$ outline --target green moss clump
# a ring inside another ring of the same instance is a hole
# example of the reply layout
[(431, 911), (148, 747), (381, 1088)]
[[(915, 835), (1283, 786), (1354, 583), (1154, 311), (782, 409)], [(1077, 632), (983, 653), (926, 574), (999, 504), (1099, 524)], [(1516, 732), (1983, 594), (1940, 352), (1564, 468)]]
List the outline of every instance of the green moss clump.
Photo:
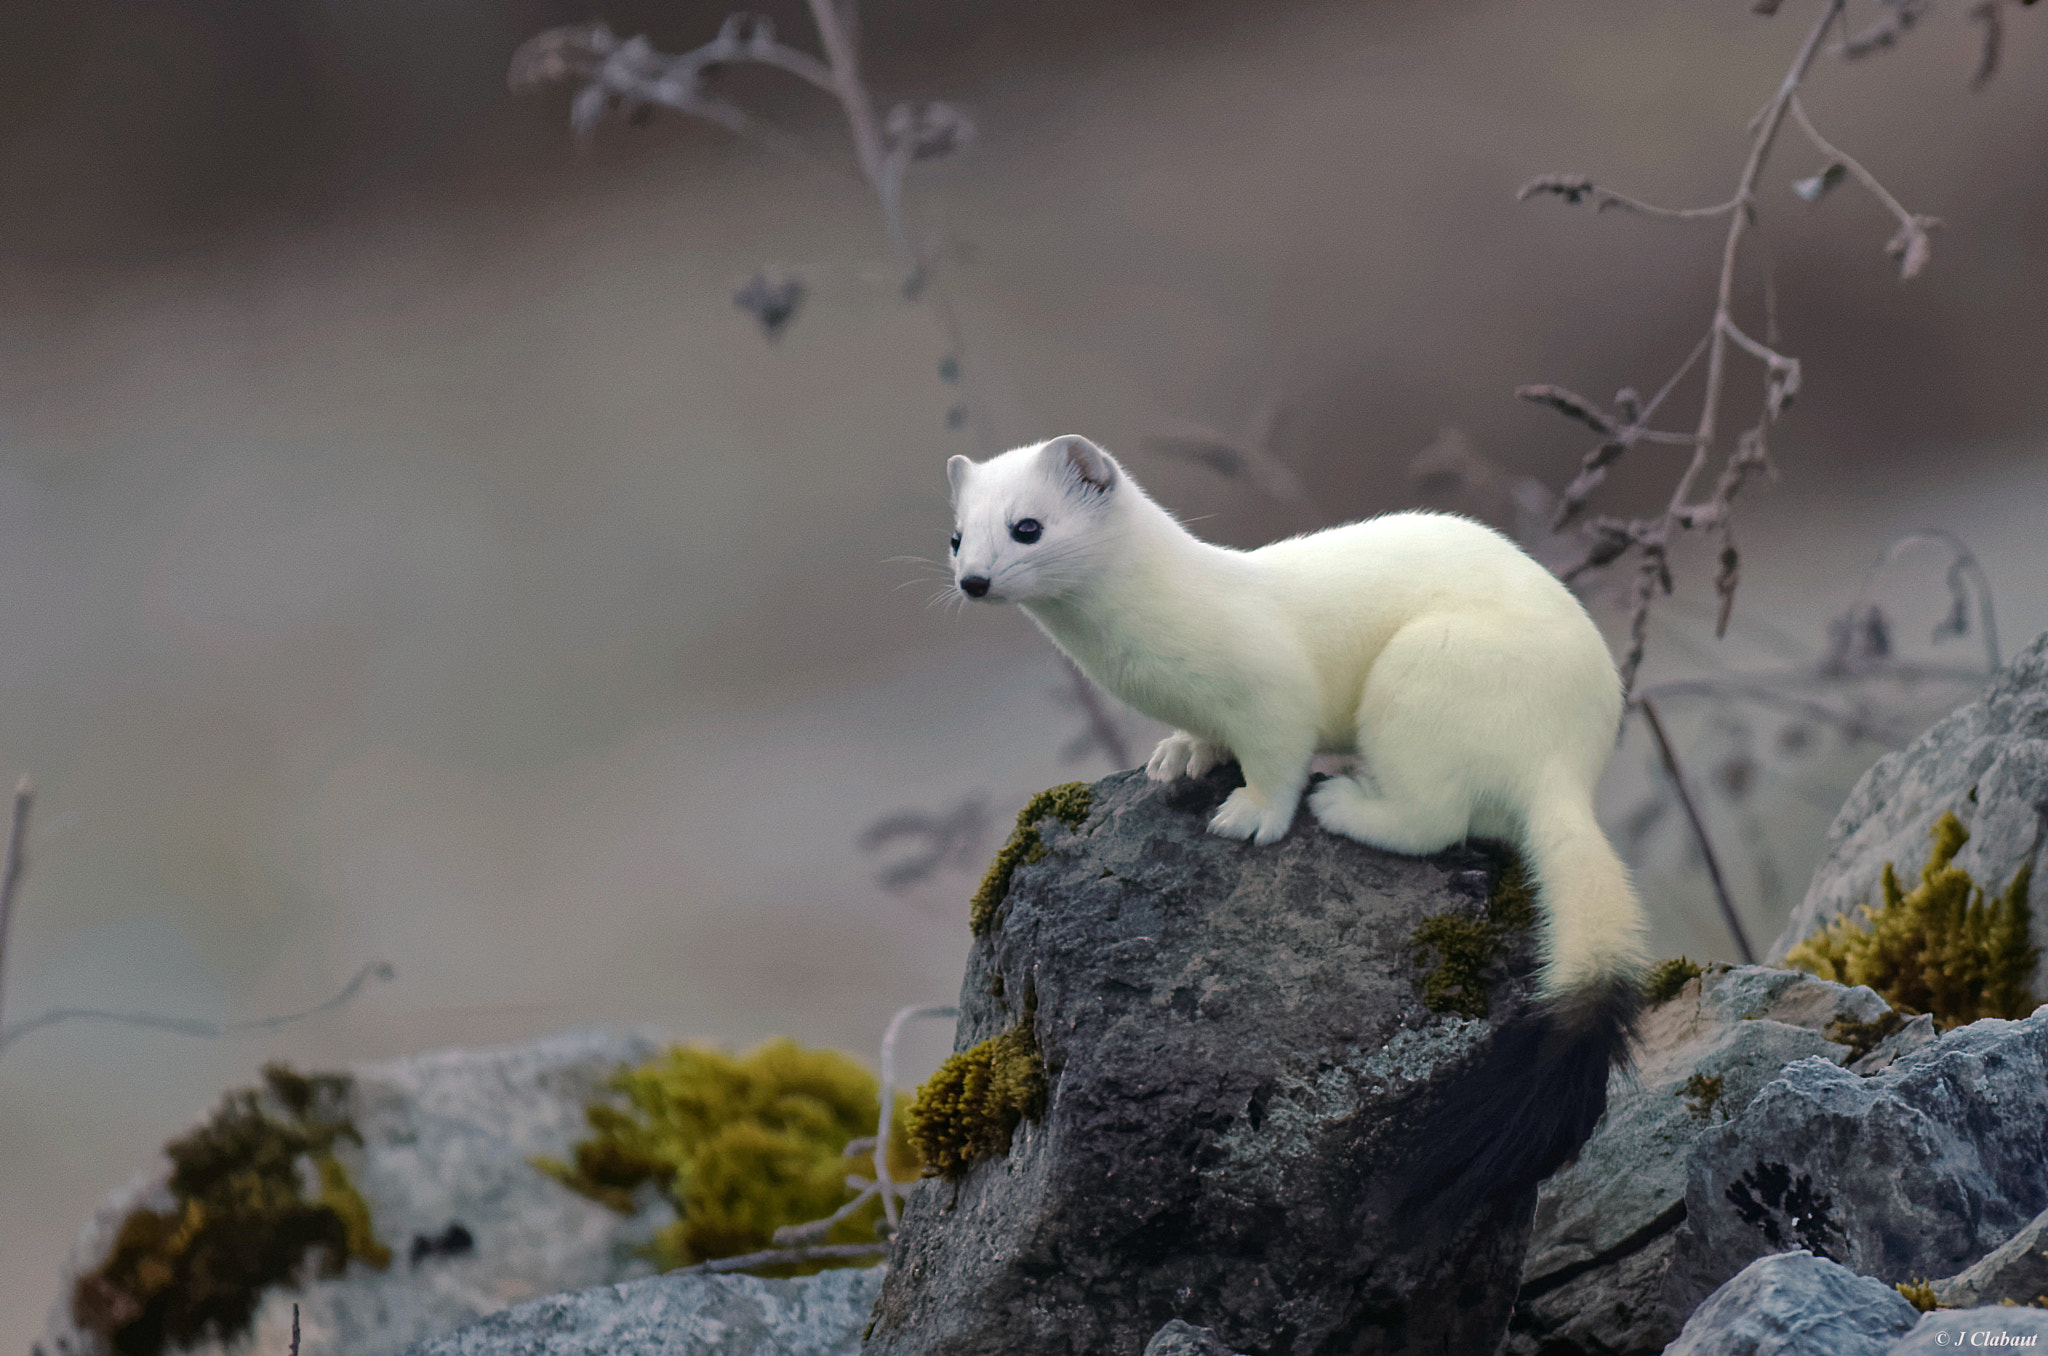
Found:
[(1027, 1116), (1035, 1120), (1043, 1114), (1047, 1079), (1029, 1014), (1017, 1027), (950, 1057), (920, 1089), (906, 1116), (910, 1138), (924, 1161), (926, 1174), (956, 1179), (964, 1175), (976, 1160), (1007, 1154), (1016, 1125)]
[(1437, 964), (1425, 970), (1422, 982), (1424, 1004), (1433, 1012), (1454, 1012), (1469, 1018), (1486, 1018), (1491, 992), (1485, 974), (1512, 932), (1527, 930), (1539, 921), (1534, 887), (1518, 855), (1508, 852), (1497, 855), (1499, 873), (1482, 919), (1452, 912), (1428, 917), (1416, 927), (1409, 939), (1417, 966), (1426, 966), (1433, 951)]
[(1894, 1287), (1898, 1293), (1922, 1313), (1931, 1312), (1941, 1307), (1931, 1284), (1925, 1279), (1896, 1283)]
[[(174, 1167), (168, 1185), (175, 1204), (169, 1211), (138, 1209), (126, 1217), (104, 1262), (77, 1280), (72, 1297), (73, 1319), (81, 1329), (98, 1335), (115, 1356), (152, 1356), (209, 1339), (228, 1344), (247, 1334), (265, 1288), (294, 1281), (313, 1259), (321, 1275), (340, 1275), (351, 1258), (382, 1270), (392, 1257), (372, 1232), (368, 1207), (333, 1150), (340, 1140), (362, 1141), (341, 1109), (350, 1081), (342, 1075), (302, 1075), (275, 1063), (262, 1071), (271, 1100), (284, 1111), (276, 1116), (257, 1089), (229, 1093), (208, 1123), (164, 1148)], [(302, 1187), (301, 1159), (312, 1165), (320, 1185), (318, 1199), (306, 1200)]]
[(1007, 896), (1016, 867), (1042, 859), (1046, 850), (1036, 825), (1045, 818), (1054, 818), (1077, 832), (1092, 809), (1092, 794), (1087, 784), (1076, 781), (1051, 788), (1034, 796), (1018, 814), (1014, 832), (996, 855), (970, 902), (970, 925), (973, 936), (985, 936), (994, 924), (996, 910)]
[(1651, 969), (1644, 982), (1644, 996), (1647, 1004), (1653, 1006), (1669, 1001), (1678, 996), (1688, 982), (1699, 977), (1703, 972), (1700, 964), (1680, 955), (1659, 963)]
[[(879, 1104), (878, 1080), (855, 1060), (832, 1050), (808, 1050), (780, 1038), (740, 1058), (703, 1047), (677, 1046), (637, 1069), (623, 1070), (610, 1081), (626, 1105), (605, 1101), (585, 1109), (593, 1134), (574, 1148), (572, 1163), (537, 1157), (533, 1164), (560, 1182), (625, 1214), (634, 1211), (637, 1190), (650, 1182), (680, 1216), (654, 1239), (649, 1255), (665, 1269), (767, 1249), (776, 1228), (825, 1218), (849, 1200), (848, 1173), (873, 1174), (873, 1158), (843, 1155), (850, 1140), (874, 1134)], [(873, 1201), (835, 1226), (827, 1243), (872, 1241), (881, 1203)], [(899, 1101), (889, 1163), (896, 1180), (914, 1180), (923, 1169), (908, 1141)], [(824, 1262), (765, 1269), (764, 1274), (793, 1275), (821, 1270)]]
[(1688, 1110), (1696, 1117), (1707, 1118), (1724, 1093), (1724, 1080), (1722, 1076), (1708, 1077), (1695, 1071), (1680, 1092), (1686, 1099)]
[(1883, 905), (1874, 910), (1865, 905), (1861, 924), (1842, 915), (1789, 951), (1786, 964), (1844, 984), (1870, 986), (1903, 1013), (1931, 1013), (1943, 1031), (1985, 1017), (2020, 1018), (2038, 1006), (2027, 986), (2039, 956), (2030, 939), (2031, 915), (2028, 899), (2031, 866), (2022, 866), (2001, 896), (1987, 901), (1983, 890), (1951, 862), (1969, 834), (1953, 813), (1945, 812), (1929, 831), (1934, 847), (1913, 891), (1902, 890), (1891, 862), (1885, 865), (1882, 879)]

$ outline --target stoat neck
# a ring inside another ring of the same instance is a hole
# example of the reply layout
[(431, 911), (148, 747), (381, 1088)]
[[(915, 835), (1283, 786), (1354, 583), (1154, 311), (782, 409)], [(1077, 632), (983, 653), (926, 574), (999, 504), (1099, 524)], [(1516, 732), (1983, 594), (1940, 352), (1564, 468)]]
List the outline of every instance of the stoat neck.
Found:
[(1127, 701), (1134, 699), (1126, 680), (1188, 642), (1176, 633), (1184, 626), (1187, 610), (1175, 601), (1190, 592), (1204, 593), (1206, 580), (1227, 569), (1227, 559), (1236, 553), (1198, 540), (1150, 499), (1135, 495), (1104, 528), (1107, 544), (1086, 581), (1057, 597), (1022, 602), (1023, 609), (1095, 682)]

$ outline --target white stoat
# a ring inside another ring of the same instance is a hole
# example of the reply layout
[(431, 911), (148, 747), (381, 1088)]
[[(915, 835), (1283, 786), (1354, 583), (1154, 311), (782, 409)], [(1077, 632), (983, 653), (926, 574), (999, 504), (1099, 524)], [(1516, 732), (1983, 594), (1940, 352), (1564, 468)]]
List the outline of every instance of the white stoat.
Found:
[(1166, 781), (1235, 757), (1245, 779), (1212, 816), (1211, 832), (1270, 845), (1289, 832), (1315, 753), (1358, 753), (1363, 773), (1324, 780), (1308, 799), (1326, 829), (1392, 852), (1430, 854), (1474, 834), (1518, 843), (1533, 871), (1544, 921), (1540, 992), (1549, 1013), (1536, 1047), (1579, 1050), (1578, 1099), (1603, 1101), (1608, 1061), (1623, 1058), (1643, 958), (1641, 910), (1626, 871), (1595, 820), (1593, 791), (1614, 745), (1624, 699), (1614, 664), (1593, 621), (1567, 588), (1503, 535), (1470, 520), (1438, 513), (1396, 513), (1240, 551), (1199, 541), (1150, 498), (1108, 453), (1072, 434), (976, 463), (958, 455), (947, 463), (957, 528), (952, 540), (955, 583), (969, 598), (1016, 603), (1096, 682), (1136, 709), (1177, 728), (1150, 755), (1148, 775)]

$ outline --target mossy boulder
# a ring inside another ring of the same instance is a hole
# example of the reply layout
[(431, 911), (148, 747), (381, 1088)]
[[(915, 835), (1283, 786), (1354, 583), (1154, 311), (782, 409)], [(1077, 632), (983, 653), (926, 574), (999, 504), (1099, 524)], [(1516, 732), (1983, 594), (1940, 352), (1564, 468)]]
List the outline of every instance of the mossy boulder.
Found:
[[(344, 1075), (304, 1075), (276, 1063), (263, 1069), (264, 1087), (230, 1092), (206, 1122), (167, 1144), (169, 1208), (139, 1205), (123, 1217), (111, 1247), (100, 1264), (76, 1278), (71, 1293), (71, 1320), (116, 1356), (157, 1356), (207, 1340), (231, 1345), (246, 1336), (267, 1290), (313, 1275), (339, 1276), (353, 1260), (381, 1270), (391, 1264), (391, 1251), (376, 1238), (368, 1207), (335, 1151), (340, 1141), (362, 1142), (345, 1109), (350, 1080)], [(309, 1193), (303, 1179), (310, 1168), (319, 1186)]]
[[(1805, 896), (1768, 952), (1770, 963), (1783, 963), (1793, 949), (1843, 916), (1860, 924), (1863, 910), (1885, 907), (1885, 872), (1911, 880), (1928, 857), (1933, 833), (1947, 814), (1968, 834), (1945, 860), (1943, 869), (1960, 872), (1993, 899), (2005, 892), (2025, 870), (2035, 885), (2048, 880), (2048, 635), (2041, 636), (2012, 658), (1981, 696), (1942, 719), (1904, 749), (1884, 756), (1857, 782), (1828, 831), (1823, 856)], [(2036, 949), (2048, 947), (2048, 908), (2033, 908), (2029, 941)], [(2035, 994), (2048, 994), (2039, 963), (2021, 982)]]
[[(588, 1030), (503, 1048), (450, 1050), (350, 1065), (330, 1077), (268, 1076), (252, 1102), (240, 1094), (168, 1138), (167, 1155), (113, 1194), (85, 1227), (67, 1263), (45, 1331), (30, 1350), (43, 1356), (106, 1356), (111, 1344), (75, 1321), (74, 1305), (82, 1279), (98, 1275), (126, 1293), (161, 1261), (179, 1255), (201, 1260), (209, 1221), (232, 1221), (230, 1243), (248, 1253), (233, 1270), (245, 1279), (261, 1278), (241, 1341), (225, 1340), (233, 1324), (216, 1322), (178, 1356), (281, 1356), (289, 1350), (294, 1304), (300, 1310), (304, 1356), (392, 1356), (522, 1299), (643, 1277), (655, 1269), (643, 1252), (675, 1213), (652, 1191), (645, 1208), (628, 1217), (564, 1188), (531, 1165), (534, 1155), (566, 1157), (587, 1129), (585, 1111), (620, 1065), (642, 1065), (663, 1047), (652, 1033)], [(186, 1304), (228, 1275), (208, 1261), (205, 1288), (177, 1281)], [(224, 1189), (234, 1201), (221, 1213), (203, 1203)]]
[(1048, 1356), (1078, 1352), (1137, 1352), (1172, 1319), (1211, 1330), (1228, 1351), (1491, 1351), (1513, 1299), (1534, 1188), (1509, 1193), (1425, 1240), (1405, 1238), (1394, 1210), (1424, 1108), (1489, 1051), (1496, 1020), (1524, 1011), (1533, 996), (1536, 944), (1493, 853), (1462, 847), (1426, 859), (1388, 855), (1324, 832), (1304, 813), (1283, 842), (1264, 848), (1208, 835), (1206, 820), (1237, 782), (1232, 766), (1200, 779), (1154, 784), (1135, 771), (1094, 783), (1082, 814), (1025, 816), (1038, 844), (1009, 863), (1007, 882), (969, 956), (952, 1068), (921, 1096), (939, 1170), (908, 1202), (866, 1356)]

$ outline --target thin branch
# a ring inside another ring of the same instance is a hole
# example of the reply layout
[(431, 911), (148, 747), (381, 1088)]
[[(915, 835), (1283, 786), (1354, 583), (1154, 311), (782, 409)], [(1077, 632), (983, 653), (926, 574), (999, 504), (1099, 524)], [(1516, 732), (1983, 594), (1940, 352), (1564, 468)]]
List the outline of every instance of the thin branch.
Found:
[(1653, 702), (1639, 697), (1633, 704), (1643, 715), (1657, 745), (1662, 764), (1701, 849), (1717, 900), (1739, 957), (1744, 964), (1755, 964), (1755, 953), (1732, 903), (1720, 865), (1704, 823), (1688, 789), (1674, 749), (1658, 716)]
[(1637, 694), (1638, 702), (1698, 698), (1741, 701), (1776, 709), (1838, 730), (1850, 741), (1869, 739), (1891, 749), (1903, 748), (1918, 730), (1902, 727), (1887, 727), (1872, 721), (1861, 712), (1844, 712), (1824, 702), (1795, 696), (1762, 680), (1734, 677), (1675, 680), (1643, 687)]
[(1901, 262), (1901, 281), (1910, 280), (1921, 271), (1931, 254), (1930, 233), (1942, 225), (1939, 218), (1911, 213), (1858, 161), (1829, 143), (1812, 124), (1795, 93), (1789, 104), (1791, 116), (1818, 151), (1845, 169), (1890, 212), (1901, 225), (1886, 251)]
[(898, 1221), (896, 1200), (899, 1190), (891, 1180), (888, 1162), (889, 1138), (893, 1120), (896, 1043), (903, 1027), (910, 1020), (928, 1018), (958, 1018), (958, 1008), (950, 1005), (906, 1006), (894, 1015), (885, 1031), (880, 1051), (881, 1081), (880, 1106), (874, 1160), (876, 1183), (880, 1190), (887, 1222), (893, 1230)]
[(231, 1023), (224, 1023), (86, 1008), (56, 1008), (0, 1031), (0, 1053), (29, 1032), (66, 1020), (91, 1020), (211, 1039), (271, 1030), (311, 1018), (347, 1004), (371, 978), (386, 982), (395, 976), (391, 964), (380, 961), (365, 964), (339, 993), (319, 1005), (299, 1012)]
[[(24, 775), (17, 784), (12, 810), (11, 824), (4, 862), (0, 867), (0, 985), (4, 985), (6, 946), (14, 903), (26, 865), (25, 843), (34, 797), (32, 782)], [(4, 987), (0, 987), (0, 998), (4, 998)], [(0, 1005), (0, 1016), (4, 1016), (4, 1005)]]
[(1518, 189), (1516, 200), (1520, 202), (1541, 194), (1553, 194), (1574, 205), (1590, 200), (1596, 212), (1619, 210), (1652, 217), (1675, 220), (1698, 220), (1724, 215), (1738, 207), (1739, 199), (1705, 207), (1676, 209), (1651, 204), (1597, 184), (1585, 176), (1569, 174), (1547, 174), (1531, 180)]
[[(1863, 166), (1828, 143), (1813, 127), (1797, 95), (1834, 26), (1843, 19), (1847, 0), (1826, 0), (1775, 92), (1750, 125), (1751, 140), (1734, 193), (1725, 204), (1699, 209), (1660, 209), (1601, 187), (1581, 175), (1545, 175), (1523, 186), (1522, 199), (1545, 193), (1580, 202), (1674, 218), (1727, 217), (1713, 309), (1704, 337), (1649, 404), (1641, 409), (1633, 390), (1617, 394), (1613, 415), (1560, 386), (1523, 386), (1517, 394), (1549, 405), (1600, 433), (1604, 441), (1585, 455), (1577, 476), (1558, 501), (1553, 532), (1574, 519), (1620, 457), (1637, 443), (1691, 447), (1661, 514), (1646, 519), (1594, 521), (1584, 558), (1559, 572), (1567, 582), (1636, 550), (1641, 558), (1629, 593), (1631, 642), (1621, 665), (1625, 687), (1633, 688), (1644, 653), (1650, 611), (1658, 598), (1672, 593), (1669, 548), (1682, 532), (1712, 532), (1719, 537), (1717, 636), (1726, 632), (1741, 571), (1732, 518), (1733, 500), (1754, 474), (1775, 475), (1768, 432), (1800, 392), (1800, 360), (1777, 349), (1776, 283), (1766, 260), (1764, 284), (1766, 339), (1760, 342), (1739, 326), (1734, 299), (1743, 243), (1755, 225), (1758, 186), (1788, 117), (1834, 162), (1821, 176), (1797, 186), (1802, 195), (1815, 200), (1844, 175), (1853, 175), (1884, 203), (1901, 225), (1886, 247), (1908, 279), (1925, 267), (1937, 219), (1908, 212)], [(1736, 442), (1707, 500), (1695, 501), (1695, 490), (1719, 446), (1731, 347), (1766, 365), (1761, 416)], [(1653, 413), (1705, 354), (1706, 368), (1695, 430), (1689, 435), (1648, 428)], [(1899, 0), (1895, 31), (1911, 24), (1916, 0)], [(1757, 6), (1757, 12), (1775, 12), (1773, 3)]]
[(826, 1260), (852, 1260), (887, 1257), (891, 1246), (886, 1240), (872, 1243), (821, 1245), (771, 1249), (719, 1259), (671, 1270), (665, 1275), (712, 1275), (751, 1270), (760, 1267)]
[(1969, 598), (1964, 579), (1974, 586), (1978, 603), (1979, 623), (1986, 654), (1986, 674), (1994, 673), (2003, 666), (1994, 603), (1990, 582), (1975, 554), (1959, 536), (1943, 528), (1920, 528), (1892, 540), (1867, 571), (1857, 594), (1859, 600), (1868, 598), (1880, 571), (1916, 545), (1933, 544), (1946, 548), (1951, 554), (1948, 584), (1951, 592), (1951, 611), (1933, 633), (1936, 641), (1968, 632)]

